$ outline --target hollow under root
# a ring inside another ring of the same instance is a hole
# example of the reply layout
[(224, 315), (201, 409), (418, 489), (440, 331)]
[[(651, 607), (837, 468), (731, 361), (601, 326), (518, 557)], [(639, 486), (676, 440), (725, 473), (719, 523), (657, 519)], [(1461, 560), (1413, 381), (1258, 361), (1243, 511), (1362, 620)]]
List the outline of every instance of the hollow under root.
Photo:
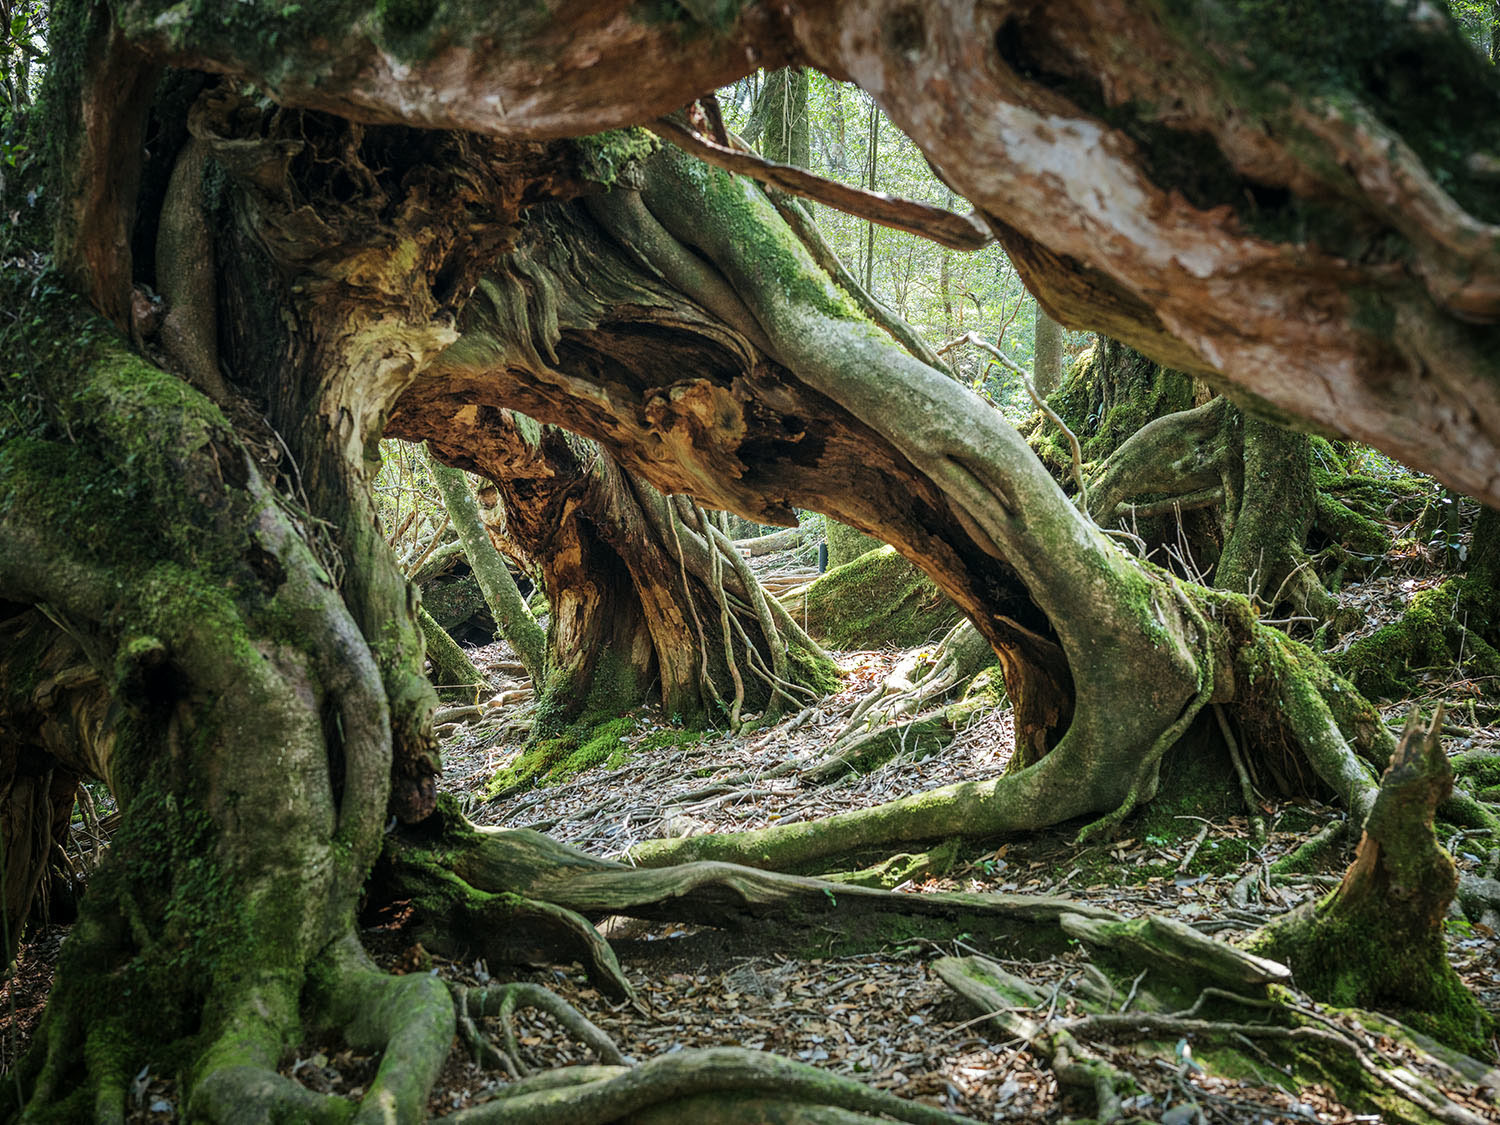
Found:
[(825, 754), (802, 772), (806, 779), (821, 784), (853, 770), (864, 769), (908, 748), (941, 749), (953, 736), (947, 711), (922, 712), (931, 706), (949, 700), (987, 666), (994, 663), (994, 652), (970, 622), (964, 621), (949, 631), (934, 651), (912, 653), (899, 662), (882, 684), (859, 700)]

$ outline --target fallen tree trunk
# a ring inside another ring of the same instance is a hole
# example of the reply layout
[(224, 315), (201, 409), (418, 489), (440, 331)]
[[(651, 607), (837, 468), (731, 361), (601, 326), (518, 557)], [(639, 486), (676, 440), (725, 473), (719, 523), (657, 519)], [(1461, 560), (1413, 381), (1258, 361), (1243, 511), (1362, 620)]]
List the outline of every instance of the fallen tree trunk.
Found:
[(802, 532), (800, 526), (753, 538), (735, 540), (735, 547), (752, 558), (784, 551), (800, 545), (802, 541)]

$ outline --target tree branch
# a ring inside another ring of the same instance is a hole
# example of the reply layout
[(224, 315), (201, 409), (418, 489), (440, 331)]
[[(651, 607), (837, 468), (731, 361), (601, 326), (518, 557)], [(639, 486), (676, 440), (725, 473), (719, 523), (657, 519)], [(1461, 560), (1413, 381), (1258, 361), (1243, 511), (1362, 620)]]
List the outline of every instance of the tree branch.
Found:
[(808, 198), (874, 223), (920, 236), (955, 250), (968, 251), (980, 249), (994, 241), (994, 235), (974, 214), (961, 216), (930, 205), (849, 186), (819, 177), (790, 165), (779, 164), (722, 146), (672, 120), (659, 118), (648, 126), (653, 132), (705, 162), (804, 198)]

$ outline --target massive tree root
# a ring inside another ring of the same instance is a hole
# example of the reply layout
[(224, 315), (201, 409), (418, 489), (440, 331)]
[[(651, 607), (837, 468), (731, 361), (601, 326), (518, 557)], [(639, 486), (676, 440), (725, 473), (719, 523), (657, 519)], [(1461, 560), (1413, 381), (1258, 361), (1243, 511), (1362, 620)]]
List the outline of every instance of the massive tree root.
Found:
[[(74, 653), (52, 678), (25, 690), (8, 660), (6, 716), (43, 731), (42, 747), (63, 769), (108, 781), (124, 814), (123, 827), (85, 898), (41, 1031), (17, 1074), (30, 1104), (94, 1105), (103, 1118), (123, 1111), (126, 1086), (141, 1053), (194, 1035), (203, 1073), (272, 1068), (298, 1027), (298, 998), (306, 968), (345, 927), (379, 842), (392, 775), (392, 715), (380, 669), (330, 581), (220, 412), (189, 385), (140, 361), (65, 302), (43, 311), (47, 331), (82, 351), (56, 367), (33, 353), (32, 386), (69, 405), (29, 434), (7, 434), (0, 483), (0, 593), (10, 605), (38, 605), (52, 628), (37, 651)], [(278, 798), (292, 777), (300, 800)]]
[[(1160, 759), (1203, 708), (1219, 704), (1244, 733), (1249, 757), (1285, 755), (1299, 765), (1271, 770), (1292, 788), (1324, 784), (1362, 819), (1391, 743), (1372, 711), (1313, 655), (1262, 625), (1244, 598), (1190, 587), (1122, 554), (1064, 495), (1011, 427), (953, 382), (872, 330), (803, 252), (758, 189), (664, 151), (645, 162), (640, 191), (617, 190), (571, 206), (534, 209), (524, 244), (492, 267), (485, 299), (466, 310), (465, 336), (422, 374), (401, 400), (400, 423), (411, 434), (467, 428), (465, 446), (481, 447), (503, 404), (576, 429), (607, 445), (624, 469), (763, 519), (785, 519), (791, 504), (820, 508), (909, 552), (967, 613), (998, 656), (1018, 727), (1015, 770), (998, 782), (972, 783), (824, 822), (732, 836), (655, 842), (632, 852), (641, 863), (715, 857), (767, 867), (812, 862), (841, 850), (1037, 828), (1077, 817), (1108, 817), (1101, 831), (1154, 792)], [(687, 363), (695, 376), (662, 384), (660, 373)]]

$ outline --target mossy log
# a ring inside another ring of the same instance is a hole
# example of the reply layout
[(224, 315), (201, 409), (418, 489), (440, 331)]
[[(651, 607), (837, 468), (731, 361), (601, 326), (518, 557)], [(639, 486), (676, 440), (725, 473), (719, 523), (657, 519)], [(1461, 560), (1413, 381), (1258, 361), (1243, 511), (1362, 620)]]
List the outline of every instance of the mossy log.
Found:
[(744, 539), (735, 539), (735, 547), (751, 558), (787, 551), (802, 544), (803, 533), (800, 527), (780, 530), (770, 534)]
[(455, 691), (472, 699), (486, 686), (485, 678), (463, 650), (424, 608), (418, 611), (418, 619), (426, 645), (427, 655), (432, 664), (434, 681), (440, 690)]
[(935, 641), (955, 625), (960, 614), (949, 598), (914, 565), (889, 546), (879, 545), (842, 565), (835, 565), (830, 553), (830, 569), (808, 585), (781, 600), (788, 613), (814, 637), (835, 649), (879, 648), (888, 644), (907, 649)]
[[(1408, 1065), (1413, 1052), (1452, 1089), (1457, 1088), (1482, 1104), (1500, 1092), (1500, 1073), (1377, 1014), (1349, 1010), (1337, 1021), (1298, 1000), (1289, 990), (1201, 988), (1175, 1014), (1152, 1009), (1151, 975), (1157, 965), (1144, 948), (1141, 957), (1109, 964), (1107, 976), (1093, 963), (1060, 990), (1043, 990), (981, 956), (940, 958), (932, 965), (937, 975), (1006, 1035), (1021, 1039), (1053, 1068), (1059, 1083), (1094, 1105), (1098, 1121), (1119, 1120), (1123, 1096), (1137, 1085), (1126, 1068), (1154, 1058), (1168, 1069), (1180, 1069), (1185, 1046), (1197, 1072), (1284, 1089), (1288, 1081), (1298, 1086), (1335, 1083), (1343, 1103), (1358, 1112), (1377, 1113), (1382, 1121), (1412, 1125), (1481, 1125), (1484, 1118)], [(1096, 1052), (1092, 1044), (1110, 1042), (1130, 1045), (1129, 1054)]]
[(832, 570), (852, 563), (868, 553), (886, 546), (881, 540), (834, 520), (827, 520), (825, 524), (825, 537), (828, 549), (828, 568)]

